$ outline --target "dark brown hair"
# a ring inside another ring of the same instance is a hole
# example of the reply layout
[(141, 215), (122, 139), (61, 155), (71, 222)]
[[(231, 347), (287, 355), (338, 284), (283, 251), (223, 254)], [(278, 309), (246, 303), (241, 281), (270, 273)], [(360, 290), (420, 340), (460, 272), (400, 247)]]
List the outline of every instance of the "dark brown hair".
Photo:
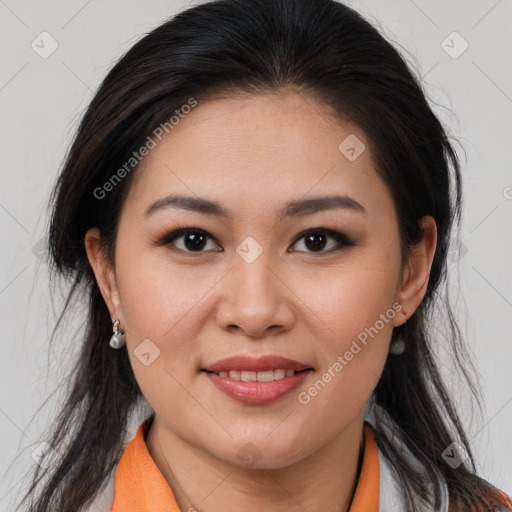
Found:
[[(70, 283), (72, 287), (51, 339), (79, 289), (86, 288), (88, 299), (87, 323), (78, 358), (65, 383), (70, 392), (53, 426), (49, 443), (62, 457), (45, 470), (37, 465), (31, 486), (21, 503), (28, 501), (32, 512), (77, 511), (89, 504), (101, 488), (121, 456), (128, 419), (141, 394), (125, 349), (113, 351), (108, 344), (112, 323), (86, 255), (83, 238), (90, 227), (99, 226), (107, 257), (113, 266), (119, 214), (137, 165), (100, 200), (97, 192), (159, 126), (192, 98), (205, 102), (212, 94), (249, 93), (296, 90), (331, 107), (341, 118), (360, 126), (370, 140), (377, 171), (389, 188), (396, 205), (404, 258), (421, 236), (421, 217), (431, 214), (437, 223), (438, 241), (425, 298), (404, 329), (395, 327), (392, 337), (403, 336), (408, 349), (401, 355), (390, 355), (372, 398), (398, 426), (399, 434), (415, 457), (425, 466), (434, 485), (437, 504), (441, 491), (435, 473), (440, 471), (448, 486), (453, 510), (487, 512), (504, 503), (497, 490), (477, 475), (473, 456), (454, 404), (441, 378), (431, 344), (433, 337), (428, 325), (435, 304), (445, 305), (449, 334), (445, 340), (476, 399), (478, 394), (469, 376), (472, 367), (448, 301), (440, 296), (441, 284), (447, 285), (447, 257), (451, 237), (461, 218), (461, 177), (458, 159), (447, 133), (429, 106), (421, 86), (398, 51), (371, 24), (349, 7), (331, 0), (221, 0), (194, 6), (171, 18), (138, 41), (111, 69), (85, 112), (51, 196), (52, 213), (48, 238), (52, 275)], [(375, 428), (379, 447), (397, 470), (409, 511), (418, 510), (414, 496), (426, 496), (426, 484), (380, 427), (378, 417)], [(442, 451), (456, 440), (469, 455), (465, 462), (455, 469), (442, 459)], [(44, 476), (44, 486), (36, 492)]]

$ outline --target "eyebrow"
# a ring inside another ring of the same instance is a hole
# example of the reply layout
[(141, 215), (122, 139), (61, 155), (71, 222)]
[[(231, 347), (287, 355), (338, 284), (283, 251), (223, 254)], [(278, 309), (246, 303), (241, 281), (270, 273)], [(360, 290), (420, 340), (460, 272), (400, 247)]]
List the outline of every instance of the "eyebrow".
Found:
[[(287, 203), (279, 213), (280, 215), (279, 220), (288, 217), (293, 217), (310, 214), (327, 210), (341, 209), (358, 212), (366, 214), (367, 212), (363, 205), (351, 197), (344, 195), (331, 195), (291, 201)], [(143, 216), (147, 217), (158, 211), (167, 208), (171, 208), (182, 209), (225, 218), (230, 219), (234, 218), (233, 213), (215, 201), (199, 197), (186, 196), (171, 194), (154, 202), (144, 211)]]

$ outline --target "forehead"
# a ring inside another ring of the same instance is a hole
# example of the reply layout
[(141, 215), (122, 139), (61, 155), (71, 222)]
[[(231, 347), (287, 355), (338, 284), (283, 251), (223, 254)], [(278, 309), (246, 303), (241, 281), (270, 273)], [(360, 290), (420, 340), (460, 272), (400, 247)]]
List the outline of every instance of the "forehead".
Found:
[[(201, 102), (181, 119), (144, 158), (135, 176), (129, 195), (131, 205), (136, 206), (141, 214), (150, 201), (171, 193), (184, 193), (218, 200), (224, 204), (229, 200), (232, 210), (257, 211), (265, 204), (276, 205), (305, 196), (315, 196), (335, 193), (355, 196), (381, 207), (389, 207), (390, 197), (384, 184), (375, 170), (369, 141), (364, 133), (356, 126), (343, 121), (328, 108), (311, 97), (296, 93), (277, 93), (257, 95), (240, 95)], [(356, 158), (345, 150), (352, 147), (356, 150)]]

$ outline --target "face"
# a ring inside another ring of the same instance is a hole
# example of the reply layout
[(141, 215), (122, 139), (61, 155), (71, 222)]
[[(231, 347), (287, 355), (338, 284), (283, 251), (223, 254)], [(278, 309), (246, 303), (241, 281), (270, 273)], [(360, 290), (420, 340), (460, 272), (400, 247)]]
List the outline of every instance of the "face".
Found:
[[(197, 106), (146, 156), (134, 180), (120, 216), (114, 275), (110, 288), (101, 284), (113, 317), (119, 319), (127, 340), (127, 350), (140, 388), (162, 424), (185, 443), (231, 464), (241, 465), (241, 447), (263, 453), (262, 467), (276, 468), (297, 462), (325, 447), (355, 422), (362, 422), (365, 407), (384, 367), (393, 327), (405, 321), (397, 303), (404, 289), (397, 218), (391, 194), (375, 171), (368, 139), (358, 127), (342, 122), (308, 96), (276, 94), (210, 100)], [(170, 195), (215, 202), (219, 211), (200, 211), (184, 200), (179, 203), (164, 199)], [(311, 201), (337, 195), (339, 199)]]

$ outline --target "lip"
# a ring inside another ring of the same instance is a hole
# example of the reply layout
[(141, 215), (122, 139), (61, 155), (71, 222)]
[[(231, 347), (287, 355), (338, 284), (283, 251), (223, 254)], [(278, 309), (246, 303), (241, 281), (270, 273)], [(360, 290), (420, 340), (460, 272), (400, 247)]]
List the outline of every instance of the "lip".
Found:
[(244, 355), (235, 355), (218, 361), (201, 369), (211, 372), (218, 373), (222, 371), (266, 371), (276, 369), (294, 370), (298, 372), (308, 369), (313, 369), (310, 365), (304, 364), (297, 361), (276, 355), (267, 355), (259, 357), (252, 357)]
[(228, 377), (223, 377), (211, 372), (203, 371), (217, 389), (233, 399), (243, 404), (250, 405), (265, 405), (276, 401), (282, 398), (297, 388), (313, 370), (309, 368), (293, 375), (279, 380), (264, 382), (255, 381), (251, 382), (247, 382), (235, 380)]

